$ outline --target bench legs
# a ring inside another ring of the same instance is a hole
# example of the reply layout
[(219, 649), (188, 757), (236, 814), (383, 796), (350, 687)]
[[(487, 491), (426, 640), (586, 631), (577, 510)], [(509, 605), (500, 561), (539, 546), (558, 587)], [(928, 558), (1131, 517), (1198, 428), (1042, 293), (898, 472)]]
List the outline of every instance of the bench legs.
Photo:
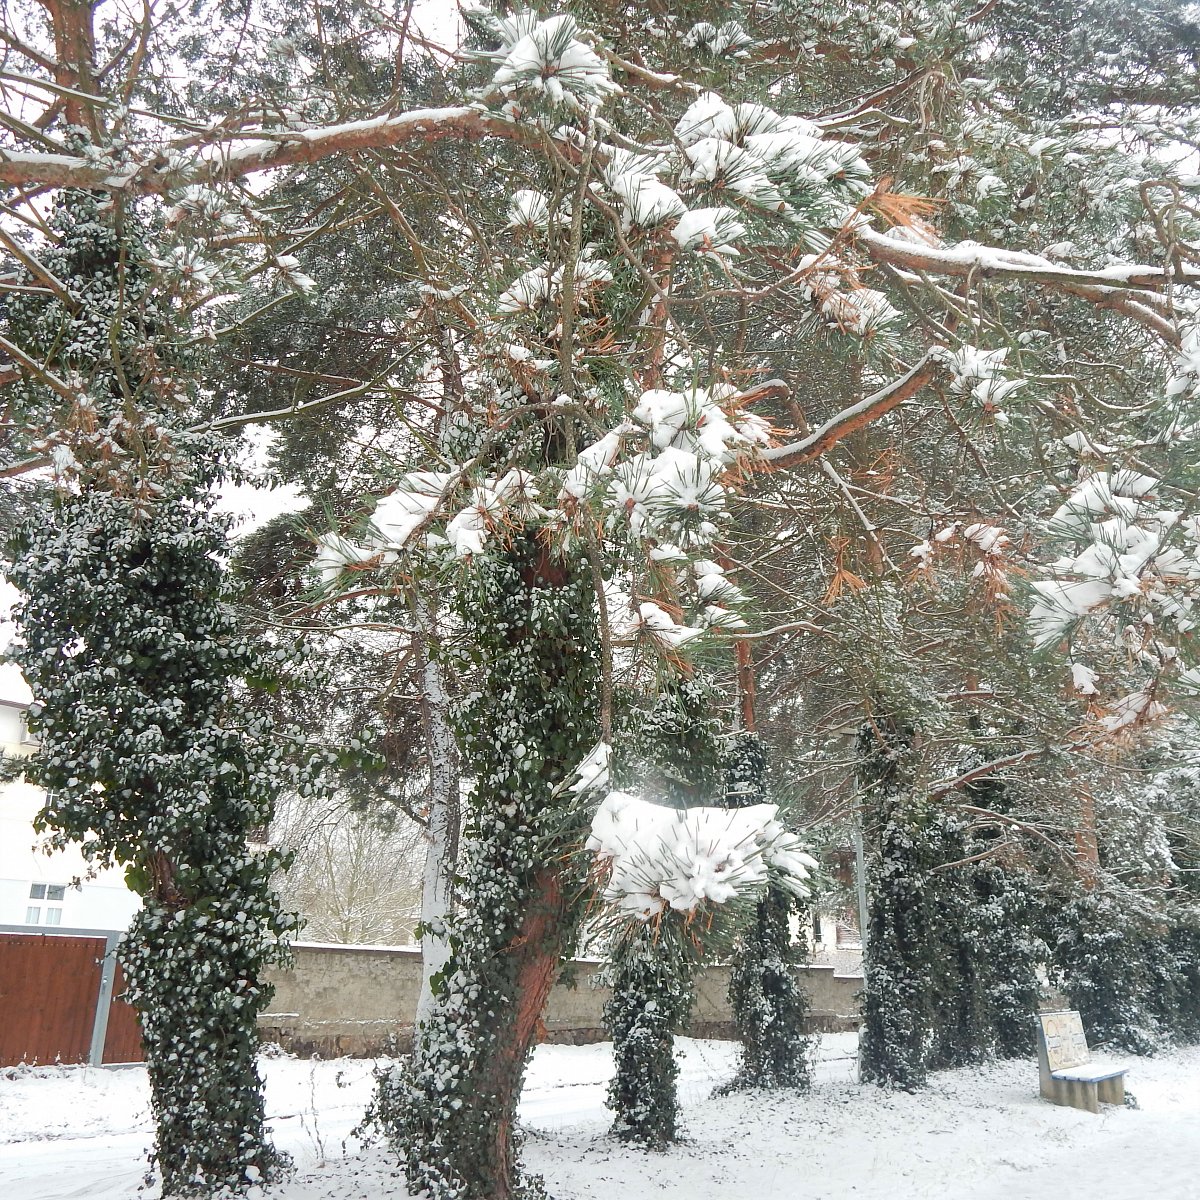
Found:
[(1043, 1097), (1058, 1105), (1072, 1107), (1098, 1115), (1100, 1103), (1112, 1104), (1120, 1106), (1124, 1104), (1124, 1076), (1115, 1076), (1108, 1079), (1096, 1081), (1052, 1079), (1043, 1082), (1041, 1090)]
[(1045, 1098), (1058, 1105), (1072, 1107), (1097, 1114), (1099, 1110), (1099, 1100), (1097, 1085), (1093, 1082), (1058, 1079), (1053, 1078), (1043, 1083), (1042, 1094)]
[(1071, 1090), (1068, 1103), (1072, 1106), (1098, 1115), (1099, 1111), (1098, 1083), (1079, 1080), (1071, 1080), (1068, 1084)]

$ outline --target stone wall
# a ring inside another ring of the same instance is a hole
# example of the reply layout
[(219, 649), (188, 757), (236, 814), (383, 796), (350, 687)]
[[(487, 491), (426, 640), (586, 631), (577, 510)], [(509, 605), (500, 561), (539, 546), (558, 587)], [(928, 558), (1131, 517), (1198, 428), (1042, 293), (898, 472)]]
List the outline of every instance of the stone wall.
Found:
[[(277, 990), (269, 1010), (259, 1018), (264, 1040), (278, 1042), (289, 1051), (306, 1056), (372, 1055), (393, 1047), (404, 1049), (409, 1044), (420, 985), (420, 953), (417, 949), (296, 944), (294, 968), (270, 975)], [(611, 991), (604, 983), (604, 965), (597, 960), (578, 960), (570, 964), (552, 992), (544, 1020), (547, 1042), (582, 1044), (605, 1039), (601, 1010)], [(832, 966), (801, 967), (803, 981), (811, 996), (811, 1028), (825, 1031), (855, 1028), (859, 1022), (857, 994), (862, 984), (861, 976), (838, 974)], [(716, 965), (704, 968), (698, 982), (690, 1034), (708, 1037), (733, 1037), (733, 1027), (727, 999), (729, 967)]]

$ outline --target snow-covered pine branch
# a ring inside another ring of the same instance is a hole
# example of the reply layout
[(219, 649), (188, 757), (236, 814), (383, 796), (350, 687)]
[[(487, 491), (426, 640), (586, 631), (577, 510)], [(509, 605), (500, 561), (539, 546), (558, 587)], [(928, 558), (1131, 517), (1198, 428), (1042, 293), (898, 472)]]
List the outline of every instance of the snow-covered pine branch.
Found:
[(654, 803), (626, 791), (609, 792), (593, 817), (587, 849), (595, 854), (604, 885), (603, 900), (625, 919), (651, 920), (669, 910), (693, 917), (707, 905), (723, 905), (735, 899), (758, 898), (769, 882), (805, 899), (816, 864), (797, 836), (787, 831), (777, 820), (777, 804), (760, 804), (742, 808), (694, 807), (680, 809)]

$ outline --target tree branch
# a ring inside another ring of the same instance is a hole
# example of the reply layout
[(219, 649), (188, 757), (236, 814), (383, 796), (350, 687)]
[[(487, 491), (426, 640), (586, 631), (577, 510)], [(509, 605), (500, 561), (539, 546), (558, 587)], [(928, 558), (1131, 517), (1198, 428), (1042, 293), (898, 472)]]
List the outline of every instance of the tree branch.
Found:
[(843, 410), (802, 440), (766, 450), (761, 456), (773, 469), (788, 469), (814, 462), (849, 435), (878, 419), (907, 400), (933, 379), (938, 368), (935, 353), (929, 351), (904, 375), (868, 397)]
[(205, 146), (191, 163), (174, 166), (162, 152), (149, 162), (121, 168), (66, 154), (44, 154), (0, 149), (0, 186), (36, 183), (142, 194), (164, 194), (171, 188), (237, 178), (275, 168), (316, 162), (330, 155), (390, 147), (427, 145), (450, 137), (469, 139), (489, 137), (520, 141), (533, 139), (535, 130), (476, 106), (413, 110), (407, 113), (303, 130), (255, 130)]
[(1200, 274), (1170, 271), (1149, 265), (1127, 264), (1095, 270), (1078, 270), (1034, 254), (1015, 252), (969, 243), (944, 247), (897, 240), (866, 226), (854, 231), (860, 245), (874, 261), (906, 269), (956, 277), (974, 277), (1025, 280), (1079, 296), (1103, 308), (1115, 309), (1150, 329), (1170, 345), (1178, 348), (1181, 337), (1169, 318), (1169, 307), (1156, 290), (1179, 284), (1200, 285)]

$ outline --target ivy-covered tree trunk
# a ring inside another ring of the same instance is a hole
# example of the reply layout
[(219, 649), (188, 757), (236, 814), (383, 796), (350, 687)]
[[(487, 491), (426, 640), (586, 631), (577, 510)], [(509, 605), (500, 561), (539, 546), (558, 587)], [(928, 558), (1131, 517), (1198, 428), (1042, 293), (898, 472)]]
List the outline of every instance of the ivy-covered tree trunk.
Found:
[[(963, 832), (953, 853), (960, 859), (976, 859), (944, 873), (949, 887), (956, 889), (958, 924), (970, 930), (960, 941), (960, 953), (970, 955), (970, 964), (962, 967), (975, 978), (982, 1018), (978, 1043), (987, 1053), (1009, 1058), (1031, 1055), (1035, 1047), (1035, 1020), (1041, 987), (1038, 972), (1046, 957), (1046, 947), (1037, 933), (1038, 911), (1027, 872), (1020, 864), (992, 857), (978, 858), (994, 848), (1003, 836), (1001, 823), (977, 823), (984, 818), (978, 813), (975, 827)], [(1010, 784), (1000, 777), (986, 777), (966, 786), (973, 807), (1005, 817), (1011, 810)], [(968, 1046), (967, 1057), (952, 1061), (972, 1061), (979, 1056)]]
[(796, 974), (803, 953), (791, 943), (791, 915), (796, 902), (791, 895), (776, 887), (769, 887), (766, 896), (758, 903), (753, 921), (739, 939), (731, 968), (729, 997), (741, 1044), (738, 1071), (729, 1088), (808, 1088), (811, 1083), (810, 1061), (813, 1040), (804, 1032), (811, 1004)]
[(586, 819), (567, 784), (573, 770), (595, 745), (598, 675), (594, 592), (590, 578), (552, 556), (537, 539), (519, 540), (507, 554), (480, 559), (467, 569), (457, 595), (458, 614), (470, 632), (468, 666), (479, 674), (478, 691), (459, 708), (455, 724), (462, 753), (476, 779), (468, 808), (462, 902), (448, 923), (450, 955), (442, 974), (433, 980), (434, 1007), (417, 1031), (413, 1057), (381, 1078), (371, 1115), (402, 1155), (409, 1183), (437, 1200), (505, 1200), (524, 1191), (516, 1157), (514, 1118), (525, 1068), (539, 1031), (541, 1015), (565, 951), (570, 948), (582, 909), (584, 870), (578, 855)]
[(269, 886), (280, 856), (249, 849), (251, 833), (267, 825), (281, 787), (310, 788), (308, 776), (289, 767), (270, 723), (233, 704), (236, 684), (277, 669), (240, 636), (225, 571), (226, 526), (209, 511), (222, 453), (218, 444), (177, 429), (173, 411), (186, 376), (171, 338), (170, 308), (152, 289), (136, 219), (84, 192), (67, 192), (53, 216), (60, 240), (45, 256), (79, 303), (39, 297), (10, 301), (3, 313), (6, 334), (52, 370), (72, 379), (76, 394), (64, 413), (61, 394), (48, 396), (37, 375), (21, 384), (15, 410), (25, 421), (50, 420), (57, 490), (12, 539), (10, 578), (24, 595), (15, 615), (20, 639), (13, 653), (35, 695), (29, 722), (40, 743), (25, 772), (49, 797), (36, 823), (58, 847), (75, 840), (92, 863), (121, 865), (144, 904), (117, 951), (142, 1028), (164, 1196), (210, 1196), (269, 1180), (280, 1161), (265, 1135), (255, 1019), (271, 998), (263, 968), (286, 958), (284, 938), (293, 926)]
[[(702, 949), (692, 936), (664, 924), (670, 915), (647, 922), (635, 918), (617, 933), (611, 950), (613, 995), (605, 1007), (604, 1020), (614, 1046), (614, 1073), (606, 1103), (614, 1113), (613, 1133), (619, 1138), (658, 1150), (677, 1140), (679, 1111), (673, 1036), (685, 1027), (693, 1002), (693, 987)], [(711, 805), (720, 790), (721, 730), (710, 687), (701, 676), (683, 674), (672, 668), (663, 675), (660, 691), (648, 706), (635, 703), (622, 710), (615, 735), (613, 778), (618, 787), (636, 788), (641, 795), (668, 808)]]
[(1168, 939), (1168, 950), (1176, 975), (1177, 985), (1174, 999), (1172, 1028), (1175, 1036), (1181, 1042), (1194, 1044), (1200, 1041), (1200, 929), (1195, 925), (1197, 915), (1193, 912), (1185, 915), (1182, 921), (1172, 929)]
[(930, 899), (930, 862), (925, 806), (918, 804), (913, 792), (915, 730), (911, 724), (887, 712), (879, 712), (864, 726), (859, 738), (859, 772), (864, 794), (864, 826), (868, 847), (868, 923), (864, 963), (863, 1020), (859, 1057), (861, 1079), (913, 1090), (925, 1083), (935, 1026), (934, 1000), (938, 965), (936, 926), (939, 915)]
[[(805, 1030), (810, 1001), (796, 974), (805, 952), (792, 942), (791, 915), (796, 902), (792, 894), (770, 885), (736, 944), (731, 966), (729, 998), (741, 1045), (738, 1072), (728, 1088), (807, 1088), (811, 1082), (809, 1062), (813, 1045)], [(725, 766), (725, 803), (733, 807), (767, 802), (765, 751), (755, 733), (743, 732), (732, 737)]]
[(614, 1044), (615, 1073), (608, 1087), (607, 1105), (615, 1114), (613, 1133), (621, 1140), (632, 1141), (648, 1149), (661, 1149), (677, 1140), (679, 1132), (678, 1069), (674, 1052), (674, 1035), (685, 1027), (692, 1007), (694, 975), (698, 959), (685, 960), (675, 939), (658, 939), (653, 925), (640, 924), (628, 931), (613, 951), (612, 996), (605, 1006), (604, 1019)]
[(286, 960), (284, 938), (294, 923), (282, 913), (269, 883), (280, 856), (247, 847), (252, 832), (268, 824), (277, 790), (290, 780), (266, 721), (231, 721), (229, 685), (242, 673), (264, 668), (238, 634), (216, 555), (223, 549), (222, 529), (204, 509), (175, 493), (145, 501), (91, 491), (59, 499), (43, 519), (21, 531), (12, 578), (26, 596), (16, 615), (24, 644), (15, 654), (35, 695), (29, 723), (41, 743), (26, 775), (50, 794), (37, 823), (60, 843), (78, 838), (88, 858), (124, 863), (128, 882), (144, 901), (119, 947), (128, 993), (141, 1025), (156, 1126), (155, 1158), (166, 1196), (211, 1195), (271, 1178), (278, 1161), (264, 1130), (256, 1019), (273, 993), (261, 977), (268, 964)]
[[(869, 903), (861, 1067), (863, 1078), (911, 1089), (921, 1086), (929, 1070), (971, 1064), (993, 1056), (1029, 1054), (1038, 995), (1038, 942), (1032, 927), (1032, 903), (1019, 877), (985, 856), (999, 835), (994, 825), (972, 830), (959, 815), (923, 804), (914, 792), (915, 730), (886, 713), (865, 726), (858, 745), (871, 857), (868, 868)], [(1009, 804), (1004, 782), (990, 778), (975, 785), (971, 793), (976, 809), (1004, 814)]]
[(992, 1053), (1004, 1058), (1031, 1056), (1035, 1046), (1034, 1015), (1037, 1011), (1040, 991), (1038, 967), (1046, 951), (1035, 931), (1036, 907), (1025, 876), (991, 863), (978, 863), (968, 868), (979, 935), (978, 957), (985, 966), (983, 985), (988, 1007)]
[(969, 856), (962, 824), (946, 813), (931, 817), (923, 832), (933, 864), (925, 880), (926, 898), (936, 920), (929, 949), (937, 956), (933, 976), (933, 996), (937, 1020), (932, 1030), (927, 1067), (937, 1069), (975, 1063), (990, 1057), (995, 1052), (990, 991), (991, 968), (988, 959), (994, 923), (1003, 914), (992, 912), (989, 922), (980, 908), (971, 864), (954, 865)]
[(1151, 1054), (1159, 1047), (1161, 1032), (1152, 1001), (1154, 960), (1166, 953), (1165, 939), (1147, 938), (1147, 913), (1137, 913), (1137, 896), (1118, 897), (1097, 889), (1082, 891), (1058, 908), (1051, 919), (1055, 928), (1054, 963), (1058, 979), (1072, 1006), (1079, 1010), (1090, 1041), (1135, 1054)]

